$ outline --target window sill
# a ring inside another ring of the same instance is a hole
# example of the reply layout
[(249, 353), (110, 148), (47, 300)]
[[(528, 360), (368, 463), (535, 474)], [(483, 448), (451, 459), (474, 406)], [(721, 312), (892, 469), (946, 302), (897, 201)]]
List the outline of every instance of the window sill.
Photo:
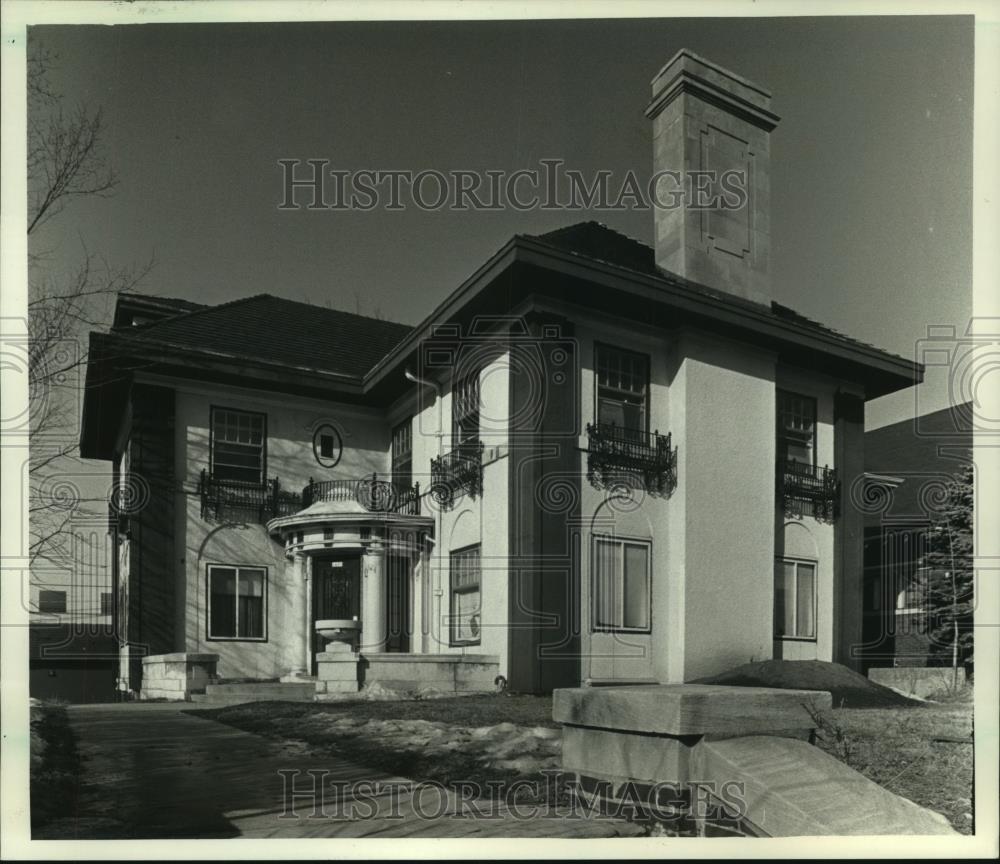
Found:
[(243, 642), (266, 643), (269, 639), (266, 637), (229, 637), (207, 636), (205, 641), (214, 642)]
[(607, 633), (618, 634), (641, 635), (651, 635), (651, 627), (647, 628), (635, 628), (596, 626), (591, 627), (591, 633)]
[(776, 635), (772, 638), (776, 641), (798, 642), (811, 643), (817, 643), (817, 636), (805, 637)]

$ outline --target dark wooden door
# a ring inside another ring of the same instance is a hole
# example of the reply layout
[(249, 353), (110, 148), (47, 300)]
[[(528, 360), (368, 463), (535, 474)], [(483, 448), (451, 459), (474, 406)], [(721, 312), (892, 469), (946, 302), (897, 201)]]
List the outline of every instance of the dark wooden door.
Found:
[(386, 651), (391, 652), (407, 653), (411, 650), (410, 641), (409, 609), (410, 605), (410, 576), (411, 560), (408, 556), (389, 555), (386, 562), (387, 572), (387, 610)]
[(314, 620), (356, 618), (360, 619), (360, 556), (316, 560), (314, 575)]
[[(359, 555), (315, 559), (313, 563), (313, 620), (348, 619), (361, 618), (361, 594), (360, 590), (361, 560)], [(323, 641), (314, 630), (311, 635), (313, 656), (312, 674), (317, 674), (315, 653), (323, 648)]]

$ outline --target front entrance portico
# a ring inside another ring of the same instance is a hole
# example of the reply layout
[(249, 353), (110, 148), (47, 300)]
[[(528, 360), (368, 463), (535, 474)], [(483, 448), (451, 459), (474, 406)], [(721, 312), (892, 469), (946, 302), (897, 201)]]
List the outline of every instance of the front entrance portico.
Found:
[[(294, 620), (301, 622), (301, 658), (282, 680), (293, 680), (315, 673), (315, 655), (324, 651), (326, 639), (316, 633), (316, 622), (328, 620), (357, 621), (357, 633), (351, 649), (359, 653), (379, 653), (422, 645), (422, 639), (401, 639), (399, 635), (412, 633), (415, 620), (420, 622), (422, 605), (428, 602), (428, 574), (434, 522), (431, 517), (381, 510), (373, 511), (359, 501), (363, 495), (344, 495), (334, 492), (310, 505), (294, 515), (272, 519), (267, 526), (269, 533), (284, 546), (286, 555), (286, 578), (294, 588)], [(390, 606), (390, 567), (393, 571), (392, 602)], [(391, 623), (394, 639), (388, 639)]]

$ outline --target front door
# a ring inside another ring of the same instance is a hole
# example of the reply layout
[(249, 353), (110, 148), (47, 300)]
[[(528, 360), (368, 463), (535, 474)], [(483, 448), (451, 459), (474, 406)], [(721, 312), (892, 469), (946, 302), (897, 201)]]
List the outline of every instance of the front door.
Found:
[(389, 554), (387, 558), (387, 608), (386, 651), (391, 652), (408, 653), (410, 649), (410, 575), (411, 561), (408, 556), (394, 555)]
[[(361, 560), (359, 555), (344, 556), (316, 559), (314, 563), (313, 578), (313, 620), (346, 619), (360, 619), (361, 592), (360, 588)], [(321, 640), (314, 631), (312, 635), (314, 656)]]

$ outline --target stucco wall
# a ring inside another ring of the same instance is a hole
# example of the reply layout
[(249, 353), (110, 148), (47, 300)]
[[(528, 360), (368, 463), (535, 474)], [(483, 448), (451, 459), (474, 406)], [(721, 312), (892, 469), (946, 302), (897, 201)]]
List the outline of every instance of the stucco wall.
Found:
[[(467, 494), (458, 496), (452, 507), (442, 507), (429, 495), (422, 500), (423, 512), (435, 518), (435, 544), (430, 557), (426, 579), (414, 585), (414, 624), (411, 642), (413, 652), (455, 654), (494, 654), (500, 656), (500, 675), (507, 675), (507, 485), (506, 468), (509, 356), (499, 341), (491, 348), (482, 350), (480, 436), (485, 446), (484, 461), (483, 494), (473, 497)], [(430, 489), (430, 460), (452, 449), (452, 375), (443, 374), (433, 376), (440, 389), (440, 400), (434, 386), (413, 386), (415, 391), (392, 406), (388, 414), (390, 427), (413, 414), (413, 477), (425, 492)], [(481, 544), (482, 590), (481, 638), (479, 645), (457, 646), (449, 645), (449, 575), (450, 553), (474, 544)]]
[[(182, 386), (177, 391), (176, 438), (177, 472), (182, 481), (178, 494), (176, 529), (183, 558), (178, 558), (176, 571), (183, 614), (177, 618), (184, 628), (178, 635), (178, 650), (219, 654), (218, 674), (223, 677), (277, 678), (300, 664), (302, 653), (302, 620), (294, 611), (293, 594), (302, 590), (281, 546), (271, 540), (262, 524), (209, 523), (202, 519), (198, 486), (201, 470), (209, 467), (210, 406), (267, 413), (267, 477), (278, 477), (283, 488), (298, 491), (312, 480), (355, 479), (377, 472), (385, 476), (389, 469), (389, 430), (380, 414), (345, 405), (226, 389)], [(211, 564), (241, 565), (267, 567), (267, 641), (234, 641), (207, 638), (207, 566)], [(332, 423), (343, 439), (343, 456), (335, 468), (322, 467), (314, 457), (312, 443), (314, 430), (322, 423)]]
[[(816, 561), (816, 639), (774, 639), (773, 657), (791, 660), (832, 660), (834, 648), (834, 524), (821, 522), (811, 516), (787, 517), (777, 499), (775, 513), (775, 560), (785, 557)], [(777, 371), (777, 388), (816, 398), (817, 418), (815, 448), (817, 465), (835, 468), (834, 427), (834, 396), (839, 382), (818, 374), (781, 365)]]
[(773, 356), (748, 346), (689, 331), (679, 335), (676, 373), (670, 395), (672, 426), (678, 448), (678, 486), (675, 498), (684, 505), (670, 515), (671, 576), (684, 584), (683, 671), (670, 664), (671, 681), (680, 671), (685, 681), (716, 673), (750, 661), (770, 658), (772, 649), (775, 443), (775, 361)]
[[(595, 420), (595, 341), (626, 348), (649, 356), (650, 386), (648, 405), (650, 431), (671, 432), (669, 387), (671, 374), (670, 340), (666, 332), (645, 332), (579, 316), (576, 322), (576, 335), (579, 343), (581, 427), (580, 432), (581, 513), (583, 522), (579, 538), (580, 584), (580, 616), (582, 656), (581, 676), (595, 680), (662, 680), (677, 649), (676, 629), (670, 625), (672, 611), (682, 604), (676, 581), (670, 580), (671, 539), (666, 528), (672, 500), (633, 488), (631, 499), (623, 499), (587, 481), (586, 425)], [(651, 625), (649, 634), (598, 632), (593, 625), (593, 538), (596, 534), (651, 541)]]

